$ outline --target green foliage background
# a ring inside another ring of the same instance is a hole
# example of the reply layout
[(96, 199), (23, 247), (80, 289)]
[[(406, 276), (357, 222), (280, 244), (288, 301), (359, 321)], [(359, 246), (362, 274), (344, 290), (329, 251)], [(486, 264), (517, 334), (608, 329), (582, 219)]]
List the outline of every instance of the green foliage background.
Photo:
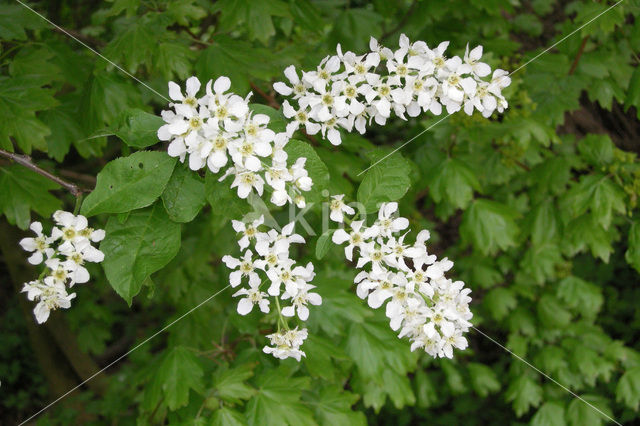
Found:
[[(640, 2), (627, 0), (513, 75), (513, 84), (504, 94), (511, 105), (504, 115), (488, 120), (459, 113), (446, 120), (364, 175), (357, 174), (380, 156), (437, 121), (428, 117), (373, 128), (366, 136), (343, 135), (344, 145), (296, 143), (290, 155), (313, 157), (318, 201), (321, 188), (369, 203), (397, 198), (414, 231), (427, 227), (433, 233), (432, 252), (455, 260), (455, 274), (472, 288), (474, 325), (622, 423), (637, 421), (640, 402), (640, 330), (638, 276), (640, 269), (639, 166), (640, 56)], [(32, 155), (38, 166), (95, 191), (86, 198), (81, 211), (110, 236), (101, 246), (108, 260), (91, 270), (93, 283), (79, 287), (75, 305), (37, 330), (19, 286), (38, 272), (28, 269), (15, 243), (32, 219), (45, 220), (57, 207), (73, 208), (74, 199), (57, 185), (15, 163), (0, 162), (0, 206), (3, 244), (0, 339), (1, 423), (23, 420), (226, 285), (228, 272), (219, 259), (237, 250), (229, 221), (250, 210), (211, 175), (198, 176), (165, 155), (154, 134), (165, 101), (15, 2), (0, 3), (0, 148)], [(599, 414), (474, 331), (469, 332), (470, 348), (447, 361), (409, 352), (409, 344), (394, 337), (382, 312), (372, 312), (350, 289), (355, 269), (344, 261), (341, 249), (311, 236), (297, 258), (315, 261), (322, 306), (311, 309), (306, 360), (278, 362), (260, 352), (274, 318), (237, 315), (230, 291), (225, 291), (37, 418), (40, 424), (102, 423), (117, 424), (416, 424), (477, 424), (596, 425), (606, 421)], [(394, 47), (401, 31), (432, 46), (449, 39), (452, 53), (462, 54), (466, 43), (483, 45), (488, 63), (512, 71), (614, 3), (604, 1), (422, 1), (148, 0), (115, 0), (111, 2), (42, 1), (32, 6), (163, 95), (168, 80), (182, 81), (194, 73), (204, 80), (227, 74), (240, 95), (254, 88), (254, 103), (272, 103), (271, 84), (289, 63), (310, 70), (340, 42), (343, 48), (363, 52), (371, 35)], [(319, 204), (306, 217), (315, 229), (321, 229)], [(257, 105), (277, 120), (279, 112)], [(122, 178), (132, 184), (118, 192)]]

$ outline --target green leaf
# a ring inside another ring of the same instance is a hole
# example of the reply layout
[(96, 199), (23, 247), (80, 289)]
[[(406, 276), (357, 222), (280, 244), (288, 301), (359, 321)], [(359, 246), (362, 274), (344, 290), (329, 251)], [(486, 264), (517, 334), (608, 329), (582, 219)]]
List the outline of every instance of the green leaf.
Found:
[(600, 257), (604, 262), (608, 262), (610, 255), (613, 251), (611, 244), (616, 230), (612, 229), (613, 233), (606, 230), (595, 219), (592, 215), (586, 214), (568, 223), (564, 247), (569, 255), (572, 256), (579, 252), (583, 252), (589, 249), (594, 257)]
[(640, 404), (640, 366), (627, 370), (620, 379), (616, 387), (616, 400), (623, 403), (635, 411), (638, 411)]
[(491, 393), (497, 392), (501, 387), (495, 372), (488, 366), (478, 363), (469, 363), (467, 367), (468, 368), (471, 380), (471, 384), (475, 392), (481, 397), (486, 397)]
[[(247, 201), (239, 198), (235, 190), (230, 188), (231, 183), (229, 179), (222, 182), (218, 181), (219, 176), (213, 174), (207, 171), (205, 178), (205, 189), (206, 199), (212, 207), (212, 214), (229, 218), (238, 219), (249, 211), (249, 205)], [(224, 208), (219, 207), (224, 206)]]
[(18, 4), (0, 4), (0, 39), (9, 40), (27, 40), (26, 30), (46, 28), (48, 24), (38, 16), (23, 6)]
[(567, 192), (564, 203), (571, 211), (574, 217), (580, 216), (590, 208), (594, 217), (602, 226), (605, 230), (608, 229), (612, 219), (612, 215), (614, 211), (622, 214), (626, 213), (625, 196), (624, 192), (605, 175), (597, 174), (585, 176)]
[(309, 373), (313, 377), (319, 377), (329, 381), (334, 381), (341, 372), (334, 361), (345, 361), (349, 359), (340, 347), (335, 346), (335, 342), (315, 335), (310, 335), (305, 342), (305, 348), (306, 356), (304, 359), (304, 363)]
[(371, 156), (373, 166), (367, 170), (358, 189), (357, 196), (358, 201), (364, 206), (366, 213), (371, 213), (377, 211), (380, 203), (396, 201), (403, 197), (409, 189), (411, 182), (409, 177), (410, 169), (408, 162), (397, 152), (385, 158), (387, 154), (382, 151), (376, 151)]
[(130, 109), (125, 111), (121, 114), (120, 121), (115, 133), (118, 137), (128, 145), (135, 148), (146, 148), (159, 142), (157, 136), (157, 131), (164, 123), (161, 117), (144, 111), (139, 109)]
[(635, 67), (634, 71), (630, 80), (628, 89), (627, 89), (624, 103), (624, 107), (625, 113), (631, 106), (635, 106), (638, 112), (638, 118), (640, 118), (640, 68)]
[(533, 417), (531, 423), (532, 426), (565, 426), (565, 410), (563, 405), (557, 402), (550, 401), (543, 404)]
[(176, 161), (163, 152), (142, 151), (123, 158), (119, 158), (108, 163), (98, 175), (95, 189), (91, 192), (82, 205), (81, 213), (86, 216), (91, 216), (101, 213), (121, 213), (148, 206), (154, 202), (163, 192), (172, 174)]
[(614, 157), (614, 146), (609, 136), (607, 135), (600, 135), (590, 134), (578, 142), (578, 148), (583, 158), (589, 163), (595, 166), (601, 166), (606, 165), (612, 162)]
[(333, 233), (329, 230), (322, 234), (317, 240), (316, 245), (315, 254), (317, 259), (320, 260), (325, 256), (332, 244), (331, 237)]
[(354, 411), (350, 408), (359, 400), (359, 395), (344, 390), (340, 385), (332, 385), (321, 389), (313, 394), (311, 401), (315, 410), (316, 418), (320, 420), (319, 424), (333, 425), (337, 426), (366, 425), (366, 418), (362, 412)]
[(18, 76), (10, 78), (5, 76), (0, 76), (0, 114), (3, 118), (3, 123), (0, 127), (0, 148), (13, 152), (12, 137), (19, 148), (27, 154), (30, 154), (33, 148), (45, 151), (47, 146), (46, 137), (51, 133), (49, 128), (36, 117), (36, 112), (48, 109), (56, 105), (57, 101), (53, 97), (53, 90), (48, 88), (42, 88), (43, 83), (41, 78), (29, 76)]
[(542, 387), (527, 376), (522, 375), (512, 381), (505, 394), (508, 401), (512, 402), (513, 407), (516, 414), (519, 417), (525, 414), (533, 407), (539, 406), (542, 401)]
[(219, 369), (214, 376), (213, 387), (215, 390), (215, 396), (229, 402), (239, 404), (242, 400), (246, 400), (252, 397), (257, 391), (245, 382), (253, 376), (253, 369), (256, 364), (244, 364), (239, 366), (228, 369)]
[(522, 270), (531, 275), (537, 283), (542, 284), (549, 279), (553, 279), (556, 275), (556, 265), (560, 264), (563, 260), (559, 246), (555, 243), (544, 243), (542, 244), (533, 246), (528, 249), (523, 256), (521, 264)]
[(0, 210), (6, 217), (9, 223), (23, 229), (27, 229), (31, 221), (30, 210), (33, 210), (46, 219), (55, 211), (62, 207), (62, 202), (47, 191), (59, 189), (59, 185), (44, 177), (18, 164), (7, 165), (0, 168)]
[(578, 312), (585, 317), (595, 317), (601, 308), (604, 301), (601, 289), (597, 286), (574, 276), (568, 276), (560, 281), (557, 288), (557, 296), (561, 299), (570, 307)]
[(282, 365), (276, 369), (269, 369), (259, 375), (256, 382), (257, 392), (247, 404), (246, 414), (249, 425), (260, 425), (275, 426), (287, 425), (296, 426), (315, 425), (311, 412), (301, 401), (301, 392), (310, 388), (310, 381), (308, 377), (291, 377), (292, 372)]
[(164, 395), (164, 402), (170, 410), (175, 410), (188, 404), (190, 391), (203, 392), (203, 371), (198, 358), (190, 349), (180, 346), (176, 346), (167, 353), (164, 358), (154, 377), (153, 381), (161, 386), (162, 392)]
[(519, 230), (515, 220), (520, 215), (508, 206), (492, 200), (484, 199), (476, 199), (464, 213), (463, 220), (460, 230), (463, 239), (472, 243), (475, 249), (484, 254), (495, 254), (499, 249), (503, 250), (516, 245), (516, 240)]
[(542, 244), (555, 241), (559, 237), (560, 225), (557, 214), (557, 208), (552, 199), (547, 199), (538, 205), (532, 210), (531, 215), (527, 217), (527, 221), (531, 230), (531, 241), (534, 246), (541, 246)]
[(512, 310), (517, 306), (517, 299), (512, 290), (504, 287), (498, 287), (488, 292), (484, 298), (483, 303), (487, 308), (493, 317), (497, 320), (501, 320)]
[(567, 326), (571, 320), (571, 314), (563, 306), (558, 299), (550, 295), (543, 295), (538, 302), (537, 307), (538, 316), (543, 324), (544, 325), (549, 328), (561, 328)]
[[(570, 426), (582, 426), (586, 425), (595, 426), (601, 425), (605, 421), (609, 422), (606, 418), (584, 402), (576, 398), (575, 398), (569, 403), (566, 414), (566, 418)], [(613, 417), (612, 413), (609, 407), (606, 399), (599, 396), (589, 395), (582, 395), (580, 396), (610, 417)]]
[(469, 203), (472, 199), (474, 190), (480, 190), (480, 184), (471, 168), (461, 161), (457, 159), (447, 158), (427, 176), (427, 183), (431, 196), (436, 203), (438, 203), (445, 199), (455, 207), (463, 209), (467, 207)]
[(628, 238), (628, 248), (625, 254), (625, 258), (627, 262), (636, 269), (636, 271), (640, 272), (640, 222), (636, 219), (632, 224), (629, 231)]
[(161, 199), (170, 219), (176, 222), (190, 222), (195, 218), (206, 202), (205, 195), (205, 185), (203, 179), (195, 172), (191, 170), (184, 164), (180, 164), (174, 169), (173, 173), (162, 194)]
[(291, 139), (285, 147), (288, 157), (287, 163), (291, 166), (297, 159), (302, 157), (306, 158), (305, 168), (308, 172), (309, 176), (313, 181), (313, 185), (311, 191), (302, 193), (308, 201), (317, 202), (324, 198), (322, 191), (328, 188), (329, 180), (329, 173), (327, 167), (317, 154), (311, 145), (305, 142), (295, 139)]
[(213, 414), (212, 423), (213, 426), (243, 426), (247, 424), (245, 416), (241, 413), (233, 409), (228, 408), (223, 406), (215, 411)]
[(171, 221), (159, 202), (146, 209), (132, 212), (124, 222), (120, 223), (116, 216), (111, 216), (108, 221), (105, 230), (106, 235), (100, 246), (100, 250), (105, 254), (105, 259), (102, 264), (107, 278), (113, 289), (131, 305), (133, 297), (138, 294), (144, 281), (153, 273), (165, 266), (177, 253), (180, 247), (181, 235), (180, 225)]

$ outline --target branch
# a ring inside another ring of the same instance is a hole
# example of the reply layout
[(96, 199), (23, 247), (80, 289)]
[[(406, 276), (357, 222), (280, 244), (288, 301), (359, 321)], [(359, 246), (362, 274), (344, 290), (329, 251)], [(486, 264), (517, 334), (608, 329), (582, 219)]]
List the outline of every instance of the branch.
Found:
[(413, 1), (410, 7), (408, 8), (406, 13), (394, 28), (390, 30), (383, 33), (380, 37), (381, 42), (402, 28), (406, 23), (408, 19), (412, 14), (418, 1)]
[(570, 75), (572, 75), (575, 71), (586, 46), (588, 40), (588, 36), (585, 36), (582, 40), (582, 42), (576, 55), (570, 69), (568, 73)]
[(266, 93), (256, 85), (252, 82), (250, 82), (250, 85), (252, 89), (268, 102), (269, 106), (271, 106), (271, 107), (279, 110), (281, 106), (280, 105), (276, 100), (274, 96)]
[(65, 188), (75, 197), (77, 197), (82, 194), (83, 190), (74, 184), (66, 181), (35, 165), (29, 156), (13, 153), (0, 149), (0, 155), (1, 155), (49, 179)]

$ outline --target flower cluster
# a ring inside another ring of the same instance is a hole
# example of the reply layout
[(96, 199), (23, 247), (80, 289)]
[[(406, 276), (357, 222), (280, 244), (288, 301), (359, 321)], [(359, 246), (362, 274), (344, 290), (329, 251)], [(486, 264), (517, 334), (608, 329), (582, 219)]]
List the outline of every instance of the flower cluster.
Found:
[(406, 218), (396, 217), (397, 203), (382, 204), (376, 222), (368, 228), (362, 220), (352, 220), (349, 227), (336, 230), (331, 239), (336, 244), (346, 244), (345, 255), (348, 260), (353, 260), (354, 249), (358, 248), (357, 268), (361, 270), (354, 279), (359, 297), (367, 300), (370, 307), (377, 309), (386, 302), (386, 314), (394, 331), (399, 331), (399, 338), (408, 337), (412, 343), (411, 350), (422, 348), (433, 357), (453, 357), (453, 348), (466, 349), (467, 342), (463, 334), (469, 330), (472, 314), (469, 309), (470, 289), (464, 288), (464, 283), (446, 278), (445, 274), (454, 264), (446, 258), (438, 261), (435, 256), (428, 253), (426, 243), (431, 235), (425, 229), (419, 233), (413, 246), (405, 242), (409, 223)]
[(371, 53), (359, 55), (349, 51), (343, 54), (338, 44), (337, 55), (325, 57), (315, 71), (303, 72), (300, 76), (293, 65), (286, 68), (285, 73), (289, 83), (276, 82), (273, 87), (279, 93), (287, 97), (283, 104), (283, 111), (286, 117), (292, 120), (286, 128), (290, 137), (301, 125), (311, 135), (320, 133), (334, 145), (341, 144), (339, 127), (351, 132), (353, 128), (362, 134), (371, 120), (383, 126), (393, 113), (404, 120), (406, 114), (413, 118), (426, 111), (440, 116), (443, 105), (450, 115), (462, 109), (470, 116), (477, 109), (484, 117), (488, 117), (496, 110), (501, 113), (508, 105), (501, 92), (511, 81), (506, 71), (497, 68), (488, 80), (491, 68), (480, 60), (482, 55), (482, 45), (471, 50), (467, 47), (463, 59), (458, 56), (446, 57), (445, 52), (449, 42), (440, 43), (435, 49), (430, 49), (424, 41), (412, 42), (403, 34), (400, 38), (398, 49), (394, 51), (382, 46), (373, 37), (370, 42)]
[(204, 96), (197, 97), (202, 83), (195, 77), (190, 77), (186, 82), (186, 95), (175, 82), (169, 82), (169, 94), (173, 102), (168, 105), (174, 109), (163, 111), (161, 115), (166, 124), (157, 129), (158, 138), (163, 141), (169, 141), (168, 154), (184, 161), (188, 154), (188, 165), (193, 171), (208, 167), (214, 174), (224, 169), (221, 181), (230, 175), (235, 176), (230, 188), (236, 188), (239, 198), (246, 198), (253, 191), (262, 196), (265, 183), (272, 188), (271, 202), (278, 206), (293, 202), (299, 207), (305, 207), (305, 199), (302, 193), (310, 190), (313, 183), (305, 168), (306, 158), (298, 158), (294, 164), (287, 166), (288, 155), (284, 149), (290, 139), (286, 133), (276, 133), (268, 128), (270, 118), (264, 114), (254, 114), (249, 108), (251, 93), (244, 98), (229, 92), (231, 83), (228, 77), (223, 76), (207, 83)]
[[(287, 225), (279, 232), (273, 228), (263, 233), (258, 229), (265, 226), (263, 216), (250, 223), (232, 220), (233, 229), (240, 234), (239, 247), (245, 252), (239, 259), (226, 255), (222, 260), (232, 271), (229, 277), (230, 285), (235, 288), (241, 285), (245, 281), (247, 285), (234, 293), (233, 297), (240, 297), (237, 307), (238, 314), (245, 315), (251, 312), (256, 305), (263, 313), (269, 313), (272, 307), (271, 301), (275, 302), (278, 318), (278, 332), (268, 336), (273, 347), (265, 346), (263, 350), (281, 359), (292, 357), (298, 360), (306, 354), (299, 348), (307, 336), (307, 330), (290, 329), (285, 318), (297, 316), (302, 322), (308, 319), (309, 313), (308, 304), (319, 305), (323, 302), (320, 295), (311, 291), (316, 287), (310, 284), (315, 275), (313, 263), (309, 262), (306, 266), (298, 266), (294, 260), (290, 258), (290, 245), (306, 242), (303, 237), (294, 233), (294, 222)], [(286, 305), (281, 309), (281, 303)]]
[(32, 222), (30, 228), (37, 236), (21, 239), (20, 244), (23, 249), (33, 253), (28, 259), (29, 263), (38, 265), (44, 262), (46, 268), (38, 279), (24, 284), (22, 292), (26, 292), (29, 300), (38, 302), (34, 310), (35, 317), (38, 323), (43, 323), (48, 319), (51, 310), (61, 308), (66, 309), (70, 307), (72, 300), (77, 294), (67, 292), (67, 288), (79, 284), (88, 282), (90, 277), (88, 270), (84, 266), (84, 262), (101, 262), (104, 258), (104, 254), (90, 243), (102, 241), (105, 235), (103, 230), (89, 228), (86, 217), (59, 210), (52, 215), (56, 224), (49, 235), (44, 234), (41, 222)]

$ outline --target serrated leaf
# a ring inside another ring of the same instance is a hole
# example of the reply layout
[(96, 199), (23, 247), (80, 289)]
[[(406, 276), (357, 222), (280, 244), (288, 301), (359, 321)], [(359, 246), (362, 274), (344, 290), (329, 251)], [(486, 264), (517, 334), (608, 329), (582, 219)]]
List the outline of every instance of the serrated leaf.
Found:
[(561, 280), (557, 288), (557, 295), (570, 307), (577, 310), (581, 315), (588, 317), (593, 317), (598, 313), (604, 301), (601, 290), (599, 287), (585, 281), (580, 278), (574, 276), (570, 276)]
[(107, 278), (113, 289), (131, 305), (133, 297), (138, 294), (144, 281), (153, 273), (165, 266), (177, 254), (181, 242), (180, 238), (181, 232), (180, 225), (170, 220), (160, 202), (146, 209), (132, 212), (122, 224), (115, 215), (110, 217), (105, 228), (106, 235), (100, 246), (100, 250), (105, 254), (105, 259), (102, 264)]
[(557, 402), (550, 401), (543, 404), (533, 417), (531, 423), (532, 426), (563, 426), (566, 424), (564, 418), (565, 414), (565, 410), (563, 405)]
[(91, 216), (102, 213), (121, 213), (148, 206), (154, 202), (163, 192), (172, 174), (176, 161), (163, 152), (141, 151), (127, 157), (119, 158), (108, 163), (97, 176), (96, 187), (85, 200), (82, 206), (81, 213), (86, 216)]
[(512, 402), (513, 407), (516, 414), (519, 417), (526, 413), (533, 407), (537, 407), (542, 401), (542, 387), (527, 376), (521, 376), (512, 381), (505, 394), (508, 401)]
[(124, 111), (120, 117), (120, 121), (115, 133), (120, 139), (128, 145), (135, 148), (146, 148), (159, 142), (157, 135), (157, 131), (164, 123), (163, 119), (156, 115), (152, 114), (136, 108)]
[(162, 201), (170, 219), (176, 222), (190, 222), (195, 218), (206, 202), (205, 193), (205, 185), (203, 179), (198, 174), (191, 170), (183, 164), (179, 164), (174, 170), (161, 196)]
[(563, 247), (571, 257), (579, 252), (583, 252), (589, 249), (594, 257), (600, 257), (604, 262), (608, 262), (610, 255), (613, 251), (611, 244), (616, 232), (615, 229), (610, 229), (608, 233), (591, 215), (586, 214), (574, 220), (568, 224)]
[(575, 185), (568, 191), (564, 200), (564, 205), (571, 209), (574, 218), (581, 215), (590, 209), (595, 219), (607, 230), (612, 220), (613, 211), (622, 214), (626, 213), (625, 196), (623, 191), (605, 175), (596, 174), (585, 176)]
[(0, 167), (0, 211), (5, 215), (8, 222), (22, 229), (27, 229), (31, 221), (30, 209), (34, 211), (44, 218), (48, 218), (53, 212), (62, 207), (62, 202), (47, 191), (61, 188), (58, 184), (18, 164)]
[(213, 413), (212, 424), (214, 426), (243, 426), (247, 424), (245, 416), (241, 413), (233, 409), (222, 406)]
[(485, 365), (477, 363), (469, 363), (467, 367), (468, 368), (471, 380), (471, 384), (474, 390), (479, 396), (484, 398), (490, 394), (498, 391), (501, 387), (495, 372), (489, 367)]
[(517, 212), (505, 205), (492, 200), (484, 199), (477, 199), (471, 205), (468, 210), (464, 212), (463, 221), (460, 230), (463, 239), (472, 243), (475, 249), (486, 255), (496, 253), (499, 249), (504, 250), (515, 245), (519, 229), (515, 221), (515, 219), (519, 216)]
[[(584, 402), (576, 398), (572, 399), (567, 408), (566, 415), (567, 422), (571, 426), (582, 426), (584, 425), (597, 426), (608, 420), (592, 407), (588, 405)], [(609, 407), (606, 399), (599, 396), (587, 395), (581, 395), (581, 397), (602, 411), (610, 417), (612, 417), (612, 413)]]
[(549, 328), (562, 328), (569, 324), (571, 317), (571, 313), (567, 311), (559, 301), (558, 299), (550, 295), (543, 295), (538, 302), (537, 307), (538, 317), (545, 326)]
[(363, 413), (351, 409), (351, 406), (355, 404), (359, 399), (358, 395), (345, 390), (339, 385), (325, 387), (314, 393), (311, 399), (315, 412), (316, 418), (320, 420), (319, 424), (334, 425), (338, 426), (365, 425), (366, 419)]
[(613, 161), (614, 153), (614, 145), (609, 136), (607, 135), (600, 135), (590, 134), (578, 142), (578, 148), (582, 157), (591, 164), (595, 166), (600, 166), (608, 164)]
[(288, 155), (287, 165), (292, 165), (297, 159), (302, 157), (306, 158), (305, 167), (308, 172), (309, 176), (313, 181), (312, 189), (308, 192), (302, 193), (308, 201), (315, 202), (320, 201), (323, 197), (322, 192), (328, 187), (329, 179), (329, 173), (327, 167), (317, 154), (311, 145), (305, 142), (295, 139), (291, 139), (284, 148)]
[(367, 213), (371, 213), (377, 211), (380, 203), (396, 201), (403, 197), (408, 190), (411, 182), (409, 177), (410, 171), (409, 163), (397, 152), (385, 158), (387, 154), (381, 151), (377, 151), (371, 155), (372, 165), (365, 173), (363, 179), (358, 188), (357, 197), (358, 202), (363, 205)]
[(484, 298), (483, 302), (492, 315), (497, 320), (501, 320), (512, 310), (517, 306), (517, 299), (512, 290), (504, 287), (498, 287), (488, 292)]
[(640, 68), (636, 67), (635, 68), (629, 83), (629, 87), (627, 88), (626, 95), (624, 103), (624, 107), (625, 113), (631, 106), (635, 106), (638, 112), (638, 118), (640, 118)]
[(626, 371), (620, 379), (616, 387), (616, 400), (623, 403), (635, 411), (638, 411), (640, 404), (640, 367), (636, 367)]
[(203, 389), (203, 371), (198, 358), (192, 351), (185, 347), (177, 346), (167, 353), (164, 358), (154, 377), (153, 381), (160, 385), (164, 396), (164, 402), (170, 410), (175, 410), (188, 404), (190, 389), (201, 393)]
[(215, 389), (215, 395), (224, 400), (233, 403), (239, 403), (252, 397), (257, 391), (245, 382), (253, 376), (253, 369), (256, 364), (243, 364), (227, 369), (219, 369), (214, 376), (213, 388)]
[(310, 381), (308, 377), (291, 377), (292, 372), (284, 366), (279, 368), (267, 370), (258, 376), (256, 384), (257, 392), (247, 403), (246, 415), (250, 425), (257, 425), (278, 426), (285, 425), (296, 426), (315, 425), (311, 412), (301, 401), (301, 393), (310, 387)]
[(457, 159), (448, 158), (427, 176), (427, 182), (430, 194), (434, 201), (438, 203), (445, 199), (455, 207), (463, 209), (467, 207), (473, 196), (473, 190), (480, 190), (480, 185), (472, 169), (464, 163)]

